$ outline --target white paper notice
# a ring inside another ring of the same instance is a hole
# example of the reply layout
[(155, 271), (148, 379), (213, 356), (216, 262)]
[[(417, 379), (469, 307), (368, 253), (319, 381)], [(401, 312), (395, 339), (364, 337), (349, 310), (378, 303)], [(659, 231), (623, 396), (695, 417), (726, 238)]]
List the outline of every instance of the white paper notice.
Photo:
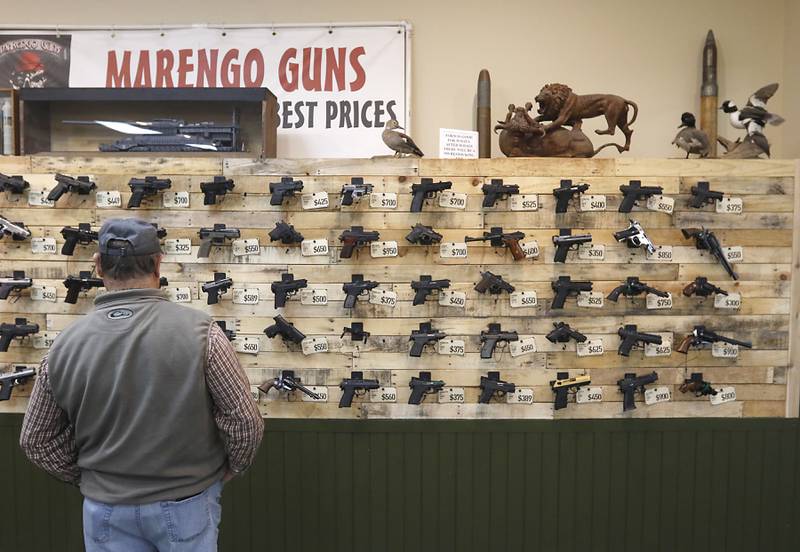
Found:
[(440, 128), (439, 141), (439, 158), (469, 159), (478, 158), (478, 133), (474, 131)]

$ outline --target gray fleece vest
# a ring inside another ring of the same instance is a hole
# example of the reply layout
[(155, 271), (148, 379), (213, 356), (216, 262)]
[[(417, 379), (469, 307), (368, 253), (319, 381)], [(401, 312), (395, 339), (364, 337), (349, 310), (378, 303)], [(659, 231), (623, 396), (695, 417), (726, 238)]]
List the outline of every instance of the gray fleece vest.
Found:
[(95, 300), (96, 310), (70, 326), (57, 337), (48, 354), (49, 379), (55, 399), (74, 426), (81, 477), (81, 493), (94, 500), (117, 504), (137, 504), (181, 498), (201, 492), (223, 476), (226, 463), (226, 453), (213, 416), (213, 403), (205, 382), (210, 317), (202, 312), (169, 302), (157, 289), (138, 289), (107, 293)]

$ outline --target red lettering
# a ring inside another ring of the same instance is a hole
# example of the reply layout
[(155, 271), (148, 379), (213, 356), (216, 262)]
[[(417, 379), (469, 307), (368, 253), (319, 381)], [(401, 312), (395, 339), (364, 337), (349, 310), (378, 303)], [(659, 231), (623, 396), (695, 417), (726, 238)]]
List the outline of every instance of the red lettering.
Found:
[(187, 74), (193, 72), (195, 66), (189, 62), (190, 57), (192, 56), (194, 51), (191, 49), (180, 49), (178, 52), (178, 88), (191, 87), (195, 86), (189, 83), (188, 85), (186, 80)]
[[(322, 48), (313, 48), (313, 60), (312, 57), (312, 48), (303, 48), (303, 86), (306, 91), (321, 91), (321, 68)], [(313, 79), (311, 74), (310, 74), (313, 70)]]
[[(279, 64), (279, 81), (283, 89), (287, 92), (297, 91), (299, 78), (298, 77), (298, 64), (293, 61), (289, 64), (289, 60), (294, 60), (297, 54), (297, 49), (293, 48), (288, 48), (281, 57)], [(291, 79), (288, 78), (290, 75)]]
[(213, 88), (216, 87), (217, 79), (217, 65), (219, 49), (214, 49), (210, 50), (210, 62), (207, 51), (204, 49), (198, 50), (197, 73), (197, 78), (196, 87), (200, 88), (205, 87), (205, 82), (209, 83), (207, 87)]
[(325, 91), (332, 91), (332, 81), (335, 77), (337, 85), (337, 91), (342, 91), (345, 87), (345, 64), (346, 48), (338, 48), (338, 58), (333, 47), (326, 49), (326, 68)]
[(221, 82), (223, 87), (240, 87), (240, 65), (232, 62), (238, 58), (239, 53), (239, 49), (232, 49), (225, 54), (222, 61), (221, 72)]
[(107, 65), (106, 88), (119, 88), (130, 87), (131, 83), (130, 78), (130, 67), (131, 51), (123, 51), (122, 67), (119, 67), (116, 51), (110, 50), (107, 54)]
[[(264, 59), (259, 49), (251, 49), (247, 54), (244, 61), (243, 75), (245, 87), (259, 87), (263, 81), (265, 68), (264, 67)], [(255, 76), (253, 73), (253, 69), (255, 69)]]
[(360, 46), (351, 51), (349, 58), (352, 67), (356, 74), (355, 79), (350, 84), (350, 90), (353, 92), (360, 90), (364, 86), (366, 78), (365, 71), (358, 58), (361, 56), (365, 55), (365, 51), (364, 47)]
[(133, 86), (143, 88), (152, 88), (152, 83), (149, 50), (140, 50), (137, 68)]
[(171, 50), (161, 49), (156, 52), (156, 68), (155, 87), (173, 88), (174, 84), (172, 76), (172, 71), (174, 64), (174, 55)]

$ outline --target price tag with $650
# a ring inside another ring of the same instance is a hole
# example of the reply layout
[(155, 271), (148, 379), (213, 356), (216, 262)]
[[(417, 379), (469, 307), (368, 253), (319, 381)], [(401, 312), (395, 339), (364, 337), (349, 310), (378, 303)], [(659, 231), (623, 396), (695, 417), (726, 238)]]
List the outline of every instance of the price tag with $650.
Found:
[(327, 239), (306, 239), (301, 242), (301, 256), (321, 256), (328, 255), (329, 251), (329, 247)]
[(234, 348), (236, 352), (255, 355), (259, 353), (260, 347), (260, 339), (257, 337), (237, 337), (233, 342)]

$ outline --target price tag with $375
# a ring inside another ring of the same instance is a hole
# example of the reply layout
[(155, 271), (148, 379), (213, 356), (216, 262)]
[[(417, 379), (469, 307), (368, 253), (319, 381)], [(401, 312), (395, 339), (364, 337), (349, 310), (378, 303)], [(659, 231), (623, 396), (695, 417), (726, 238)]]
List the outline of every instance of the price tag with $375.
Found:
[(741, 197), (727, 197), (727, 196), (715, 202), (715, 208), (717, 213), (726, 214), (741, 214), (743, 211), (743, 201)]
[(441, 404), (455, 403), (457, 404), (464, 403), (465, 397), (464, 388), (458, 387), (447, 387), (438, 392), (438, 402)]
[(323, 209), (329, 207), (329, 197), (327, 192), (323, 191), (319, 192), (315, 192), (310, 194), (303, 194), (301, 200), (301, 205), (304, 210), (317, 209)]
[(329, 345), (326, 337), (306, 337), (301, 343), (302, 351), (304, 355), (319, 353), (329, 352)]
[(378, 289), (371, 289), (369, 297), (369, 303), (393, 308), (396, 306), (397, 300), (397, 293), (390, 291)]
[(463, 340), (449, 339), (443, 339), (438, 342), (438, 353), (442, 355), (452, 355), (463, 356), (465, 353), (465, 343)]

